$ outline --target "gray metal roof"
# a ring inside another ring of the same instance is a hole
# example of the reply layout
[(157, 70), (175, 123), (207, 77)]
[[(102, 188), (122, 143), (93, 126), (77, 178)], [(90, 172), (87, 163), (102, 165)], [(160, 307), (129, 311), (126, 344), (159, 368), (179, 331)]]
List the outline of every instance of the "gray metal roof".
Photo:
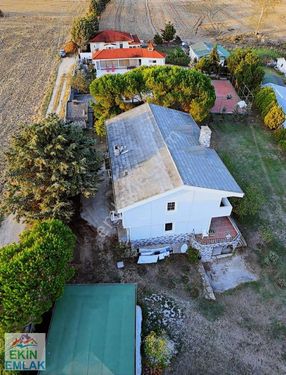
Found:
[[(185, 185), (238, 193), (243, 193), (215, 151), (200, 145), (199, 140), (200, 129), (191, 116), (185, 113), (152, 104), (144, 104), (107, 121), (106, 125), (116, 205), (117, 209), (123, 208), (151, 197)], [(121, 154), (116, 156), (115, 146), (121, 147)]]
[(198, 42), (190, 46), (195, 53), (199, 58), (209, 55), (213, 48), (216, 46), (217, 48), (218, 53), (221, 58), (228, 58), (230, 55), (229, 51), (225, 49), (222, 45), (218, 44), (217, 45), (212, 43), (206, 42)]

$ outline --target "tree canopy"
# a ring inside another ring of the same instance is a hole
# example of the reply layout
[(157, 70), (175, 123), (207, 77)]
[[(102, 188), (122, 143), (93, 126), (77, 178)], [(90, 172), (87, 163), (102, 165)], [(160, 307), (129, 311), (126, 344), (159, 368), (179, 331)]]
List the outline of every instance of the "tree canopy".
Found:
[(176, 33), (176, 28), (175, 30), (174, 24), (169, 21), (170, 22), (166, 23), (164, 29), (161, 30), (161, 34), (164, 41), (168, 42), (172, 41), (175, 37)]
[(144, 102), (149, 102), (187, 112), (191, 114), (196, 121), (201, 122), (208, 116), (209, 110), (214, 104), (215, 100), (215, 92), (210, 79), (200, 72), (193, 69), (185, 69), (173, 66), (154, 66), (152, 67), (140, 67), (124, 74), (105, 75), (93, 81), (90, 87), (90, 91), (97, 103), (94, 105), (95, 117), (95, 125), (97, 134), (101, 136), (105, 135), (104, 121), (111, 117), (115, 116)]
[(96, 15), (92, 13), (89, 14), (83, 17), (76, 18), (73, 23), (72, 27), (71, 32), (72, 41), (78, 45), (78, 46), (82, 47), (86, 46), (89, 41), (94, 35), (98, 30), (98, 20)]
[(0, 257), (0, 305), (1, 309), (0, 326), (10, 332), (21, 331), (25, 326), (31, 323), (40, 323), (42, 314), (49, 310), (56, 299), (62, 294), (65, 283), (73, 276), (73, 270), (70, 265), (73, 255), (75, 244), (75, 237), (70, 229), (59, 220), (48, 220), (36, 224), (30, 229), (23, 232), (20, 237), (20, 242), (16, 244), (11, 244), (1, 248)]
[(217, 74), (219, 73), (221, 65), (220, 64), (220, 58), (218, 53), (217, 46), (216, 46), (212, 49), (211, 53), (207, 56), (202, 57), (197, 63), (195, 67), (196, 69), (208, 74), (213, 74), (211, 73)]
[(264, 75), (264, 71), (262, 67), (262, 62), (259, 56), (253, 50), (248, 48), (244, 49), (240, 48), (236, 48), (231, 54), (227, 60), (227, 64), (228, 68), (231, 73), (236, 79), (239, 86), (244, 84), (251, 90), (256, 89), (261, 83), (263, 79)]
[(181, 66), (188, 66), (190, 62), (190, 59), (188, 55), (180, 48), (176, 48), (167, 53), (166, 62), (168, 64), (178, 65)]
[(99, 164), (99, 158), (95, 148), (95, 141), (77, 124), (65, 124), (55, 115), (51, 115), (39, 123), (34, 123), (26, 126), (12, 139), (10, 147), (6, 155), (7, 165), (4, 178), (3, 198), (2, 207), (5, 213), (14, 213), (18, 219), (23, 217), (27, 222), (39, 219), (56, 218), (69, 222), (74, 212), (73, 198), (81, 194), (86, 197), (96, 194), (97, 172)]

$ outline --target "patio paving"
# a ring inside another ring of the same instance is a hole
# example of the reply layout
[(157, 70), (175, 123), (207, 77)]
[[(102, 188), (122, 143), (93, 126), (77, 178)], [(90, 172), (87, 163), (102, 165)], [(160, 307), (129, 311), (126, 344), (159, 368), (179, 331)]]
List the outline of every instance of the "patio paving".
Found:
[(197, 235), (196, 238), (200, 243), (205, 244), (209, 244), (216, 243), (222, 241), (234, 239), (238, 234), (238, 232), (228, 217), (220, 217), (218, 218), (213, 218), (211, 222), (210, 231), (210, 233), (208, 237), (202, 237), (201, 235)]

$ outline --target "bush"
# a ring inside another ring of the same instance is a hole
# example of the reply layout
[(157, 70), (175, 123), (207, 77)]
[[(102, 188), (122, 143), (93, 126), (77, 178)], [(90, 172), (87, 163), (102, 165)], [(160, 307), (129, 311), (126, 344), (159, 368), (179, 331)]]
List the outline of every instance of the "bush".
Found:
[(263, 118), (264, 118), (273, 106), (277, 104), (277, 101), (276, 96), (274, 90), (270, 87), (264, 87), (257, 92), (255, 96), (255, 104), (259, 110)]
[(96, 73), (92, 65), (91, 65), (86, 72), (82, 70), (78, 70), (74, 76), (73, 76), (71, 84), (72, 88), (76, 90), (80, 93), (89, 93), (89, 87), (91, 83), (96, 77)]
[(72, 41), (70, 41), (66, 43), (64, 47), (64, 52), (65, 50), (66, 54), (73, 54), (77, 53), (78, 48), (77, 44)]
[(245, 194), (244, 199), (235, 198), (231, 198), (231, 202), (233, 206), (233, 212), (241, 219), (250, 219), (255, 217), (258, 213), (260, 209), (264, 202), (264, 195), (257, 186), (252, 184), (246, 185), (242, 184), (242, 188)]
[(286, 129), (284, 128), (280, 128), (276, 130), (275, 129), (274, 135), (275, 139), (279, 142), (280, 141), (286, 141)]
[(4, 13), (0, 8), (0, 18), (4, 17)]
[(1, 298), (0, 305), (1, 313), (0, 324), (9, 332), (14, 332), (21, 331), (26, 325), (38, 323), (41, 321), (42, 314), (49, 310), (56, 299), (62, 294), (65, 284), (73, 276), (74, 272), (70, 264), (72, 259), (76, 240), (74, 235), (70, 229), (59, 220), (48, 220), (36, 224), (30, 229), (25, 231), (21, 234), (19, 243), (8, 245), (2, 248), (0, 254), (0, 292)]
[(280, 140), (282, 141), (278, 141), (280, 142), (278, 143), (281, 149), (286, 152), (286, 140)]
[(264, 118), (264, 122), (267, 127), (273, 130), (274, 130), (280, 127), (285, 120), (285, 115), (281, 107), (275, 104), (271, 108)]
[(264, 71), (262, 67), (262, 61), (255, 51), (249, 48), (244, 49), (238, 48), (233, 50), (230, 56), (228, 57), (227, 62), (228, 69), (235, 78), (239, 86), (241, 86), (244, 84), (251, 90), (253, 90), (260, 86), (264, 76)]
[(267, 256), (265, 256), (264, 261), (264, 263), (268, 266), (277, 265), (277, 264), (279, 260), (279, 255), (275, 252), (271, 250), (270, 250)]
[(163, 43), (163, 39), (159, 33), (157, 33), (154, 35), (153, 42), (157, 45), (162, 45)]
[(168, 348), (168, 342), (166, 338), (162, 336), (158, 336), (154, 331), (151, 331), (145, 339), (144, 345), (144, 349), (146, 357), (147, 362), (150, 367), (154, 369), (161, 369), (165, 368), (169, 365), (171, 358), (171, 354)]
[(199, 250), (195, 249), (191, 247), (190, 247), (187, 252), (188, 259), (191, 264), (197, 264), (199, 261), (201, 257), (200, 258), (200, 254)]
[(190, 58), (186, 54), (181, 48), (176, 48), (169, 53), (167, 54), (166, 61), (167, 64), (170, 64), (182, 66), (188, 66), (190, 62)]

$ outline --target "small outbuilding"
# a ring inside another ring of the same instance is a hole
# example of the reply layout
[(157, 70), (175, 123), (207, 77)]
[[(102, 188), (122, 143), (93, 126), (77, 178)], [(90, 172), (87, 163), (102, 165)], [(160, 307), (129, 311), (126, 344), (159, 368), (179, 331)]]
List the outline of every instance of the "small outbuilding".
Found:
[(191, 59), (193, 62), (197, 62), (199, 60), (203, 57), (209, 56), (214, 47), (218, 48), (217, 49), (220, 60), (221, 65), (223, 65), (226, 59), (230, 56), (230, 52), (223, 47), (222, 45), (218, 44), (217, 45), (209, 42), (200, 42), (190, 45), (189, 55)]

